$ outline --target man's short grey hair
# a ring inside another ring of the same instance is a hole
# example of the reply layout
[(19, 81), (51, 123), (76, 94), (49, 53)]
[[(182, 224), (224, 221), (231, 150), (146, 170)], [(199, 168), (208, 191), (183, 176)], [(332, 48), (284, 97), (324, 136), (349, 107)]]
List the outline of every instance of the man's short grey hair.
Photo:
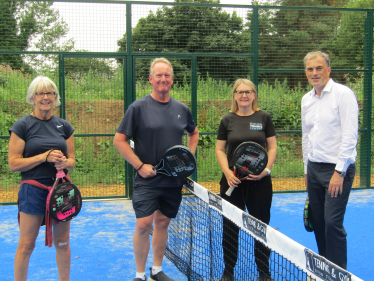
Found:
[(312, 51), (314, 52), (309, 52), (304, 58), (304, 67), (306, 67), (306, 61), (308, 60), (317, 58), (319, 56), (323, 58), (324, 58), (325, 62), (326, 62), (328, 67), (330, 67), (330, 58), (329, 54), (326, 53), (321, 51)]
[(155, 64), (161, 62), (165, 63), (170, 66), (172, 75), (172, 77), (174, 77), (173, 68), (170, 62), (170, 61), (163, 57), (159, 58), (155, 58), (151, 63), (149, 72), (149, 76), (152, 76), (153, 74), (153, 68)]

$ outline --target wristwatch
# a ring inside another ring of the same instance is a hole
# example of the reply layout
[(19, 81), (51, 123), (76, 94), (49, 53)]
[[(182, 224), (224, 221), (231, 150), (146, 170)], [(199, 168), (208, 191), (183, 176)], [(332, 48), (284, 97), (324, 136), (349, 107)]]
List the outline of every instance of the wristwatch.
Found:
[(340, 174), (341, 177), (345, 177), (346, 176), (346, 172), (341, 172), (343, 171), (334, 170), (339, 174)]
[(266, 170), (268, 174), (268, 177), (271, 173), (271, 170), (267, 168), (263, 169)]

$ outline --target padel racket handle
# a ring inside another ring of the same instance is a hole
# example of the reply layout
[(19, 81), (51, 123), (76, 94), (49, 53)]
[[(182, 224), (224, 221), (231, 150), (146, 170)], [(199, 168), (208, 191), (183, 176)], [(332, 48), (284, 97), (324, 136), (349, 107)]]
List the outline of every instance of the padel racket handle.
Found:
[(226, 192), (225, 194), (228, 196), (231, 196), (232, 193), (235, 188), (236, 187), (229, 187), (229, 188)]
[(62, 170), (58, 170), (56, 176), (58, 178), (63, 178), (65, 175), (64, 171)]

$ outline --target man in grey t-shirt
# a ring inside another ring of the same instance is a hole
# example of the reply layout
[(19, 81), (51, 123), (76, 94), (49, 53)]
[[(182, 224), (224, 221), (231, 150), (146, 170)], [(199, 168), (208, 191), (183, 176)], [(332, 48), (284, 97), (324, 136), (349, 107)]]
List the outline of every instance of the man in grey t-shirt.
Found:
[[(170, 219), (176, 217), (182, 198), (181, 192), (182, 186), (182, 180), (155, 173), (153, 168), (158, 162), (166, 150), (172, 146), (182, 144), (182, 138), (185, 130), (188, 138), (187, 143), (190, 150), (195, 153), (199, 138), (199, 133), (188, 107), (170, 96), (170, 90), (173, 83), (173, 70), (169, 61), (164, 58), (157, 58), (151, 62), (149, 80), (153, 87), (152, 93), (143, 98), (137, 100), (130, 105), (116, 133), (113, 143), (122, 156), (136, 169), (133, 194), (133, 205), (136, 215), (136, 223), (133, 241), (135, 259), (137, 271), (134, 281), (145, 280), (145, 267), (150, 247), (149, 238), (150, 231), (154, 221), (154, 229), (152, 242), (153, 254), (153, 266), (148, 280), (166, 281), (171, 280), (162, 270), (162, 262), (167, 242)], [(134, 152), (127, 142), (133, 137), (135, 145)]]

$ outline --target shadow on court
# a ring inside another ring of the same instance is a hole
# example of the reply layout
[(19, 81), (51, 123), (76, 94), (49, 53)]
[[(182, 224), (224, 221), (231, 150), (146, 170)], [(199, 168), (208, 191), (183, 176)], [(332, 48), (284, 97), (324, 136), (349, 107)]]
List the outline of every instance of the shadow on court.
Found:
[[(135, 263), (133, 254), (132, 239), (135, 223), (135, 217), (130, 200), (118, 200), (116, 201), (104, 201), (84, 202), (81, 213), (71, 223), (71, 245), (72, 253), (71, 280), (132, 280), (135, 275)], [(374, 245), (372, 219), (374, 215), (374, 190), (352, 191), (345, 218), (345, 227), (348, 234), (348, 271), (364, 280), (371, 280), (374, 272), (372, 265), (374, 258)], [(270, 225), (297, 242), (316, 252), (317, 250), (314, 235), (305, 231), (302, 220), (302, 211), (306, 193), (296, 194), (275, 194), (273, 198), (272, 213)], [(0, 255), (0, 280), (14, 280), (13, 268), (14, 256), (17, 245), (19, 232), (17, 220), (17, 206), (0, 206), (0, 212), (2, 219), (0, 223), (0, 244), (2, 248)], [(30, 261), (28, 280), (59, 280), (55, 261), (55, 250), (44, 246), (45, 227), (42, 227), (38, 237), (36, 247)], [(163, 266), (164, 271), (172, 278), (179, 281), (188, 280), (165, 258)], [(146, 273), (149, 277), (149, 269), (152, 265), (152, 250), (148, 258)]]

